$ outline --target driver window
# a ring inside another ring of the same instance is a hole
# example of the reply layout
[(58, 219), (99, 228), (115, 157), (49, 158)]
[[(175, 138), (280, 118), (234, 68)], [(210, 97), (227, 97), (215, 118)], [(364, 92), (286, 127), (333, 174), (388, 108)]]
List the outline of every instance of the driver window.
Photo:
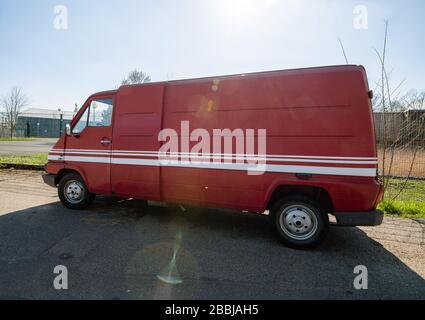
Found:
[(102, 127), (111, 125), (112, 116), (113, 100), (111, 99), (100, 99), (98, 100), (93, 100), (90, 105), (90, 114), (88, 124), (89, 127)]
[(110, 126), (112, 121), (113, 99), (98, 99), (92, 101), (86, 109), (75, 126), (73, 127), (72, 132), (74, 134), (80, 134), (87, 126), (92, 127), (101, 127)]

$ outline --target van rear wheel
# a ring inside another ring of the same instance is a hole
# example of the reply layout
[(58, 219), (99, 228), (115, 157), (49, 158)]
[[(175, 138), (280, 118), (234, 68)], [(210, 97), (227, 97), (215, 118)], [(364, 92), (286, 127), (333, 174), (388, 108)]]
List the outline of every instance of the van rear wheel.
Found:
[(75, 173), (71, 173), (64, 176), (60, 181), (58, 188), (58, 195), (63, 205), (68, 208), (77, 210), (84, 209), (89, 206), (94, 199), (96, 195), (90, 193), (84, 181), (81, 176)]
[(328, 233), (329, 227), (329, 219), (327, 214), (316, 201), (305, 196), (290, 196), (282, 199), (275, 204), (271, 211), (271, 218), (279, 237), (286, 246), (298, 249), (307, 249), (312, 248), (321, 243)]

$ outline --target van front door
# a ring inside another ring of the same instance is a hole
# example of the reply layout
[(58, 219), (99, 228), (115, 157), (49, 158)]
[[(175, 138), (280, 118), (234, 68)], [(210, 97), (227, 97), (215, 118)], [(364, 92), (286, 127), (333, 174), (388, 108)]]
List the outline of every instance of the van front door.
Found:
[(107, 195), (111, 194), (110, 172), (110, 168), (112, 144), (112, 116), (114, 100), (112, 96), (97, 96), (87, 101), (77, 121), (73, 123), (71, 130), (71, 135), (66, 137), (65, 160), (68, 167), (77, 169), (82, 175), (91, 193), (103, 194)]

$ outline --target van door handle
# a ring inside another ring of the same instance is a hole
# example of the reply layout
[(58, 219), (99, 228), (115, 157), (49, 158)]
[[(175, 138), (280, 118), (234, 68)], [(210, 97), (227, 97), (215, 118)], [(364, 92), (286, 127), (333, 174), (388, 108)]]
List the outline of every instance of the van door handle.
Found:
[(100, 142), (103, 146), (107, 146), (111, 144), (112, 142), (110, 139), (106, 138), (102, 138)]

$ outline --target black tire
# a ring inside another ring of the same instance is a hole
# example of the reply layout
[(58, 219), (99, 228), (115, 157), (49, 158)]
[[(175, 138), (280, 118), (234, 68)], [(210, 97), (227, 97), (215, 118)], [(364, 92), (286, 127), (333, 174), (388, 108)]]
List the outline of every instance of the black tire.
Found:
[(286, 246), (297, 249), (310, 249), (315, 247), (323, 241), (329, 230), (329, 220), (328, 215), (318, 203), (312, 199), (302, 195), (293, 195), (284, 198), (278, 201), (271, 210), (270, 217), (280, 239)]
[(59, 183), (58, 190), (58, 195), (63, 205), (70, 209), (77, 210), (85, 209), (91, 204), (95, 197), (94, 194), (89, 193), (88, 189), (84, 181), (79, 174), (75, 173), (70, 173), (61, 178)]

